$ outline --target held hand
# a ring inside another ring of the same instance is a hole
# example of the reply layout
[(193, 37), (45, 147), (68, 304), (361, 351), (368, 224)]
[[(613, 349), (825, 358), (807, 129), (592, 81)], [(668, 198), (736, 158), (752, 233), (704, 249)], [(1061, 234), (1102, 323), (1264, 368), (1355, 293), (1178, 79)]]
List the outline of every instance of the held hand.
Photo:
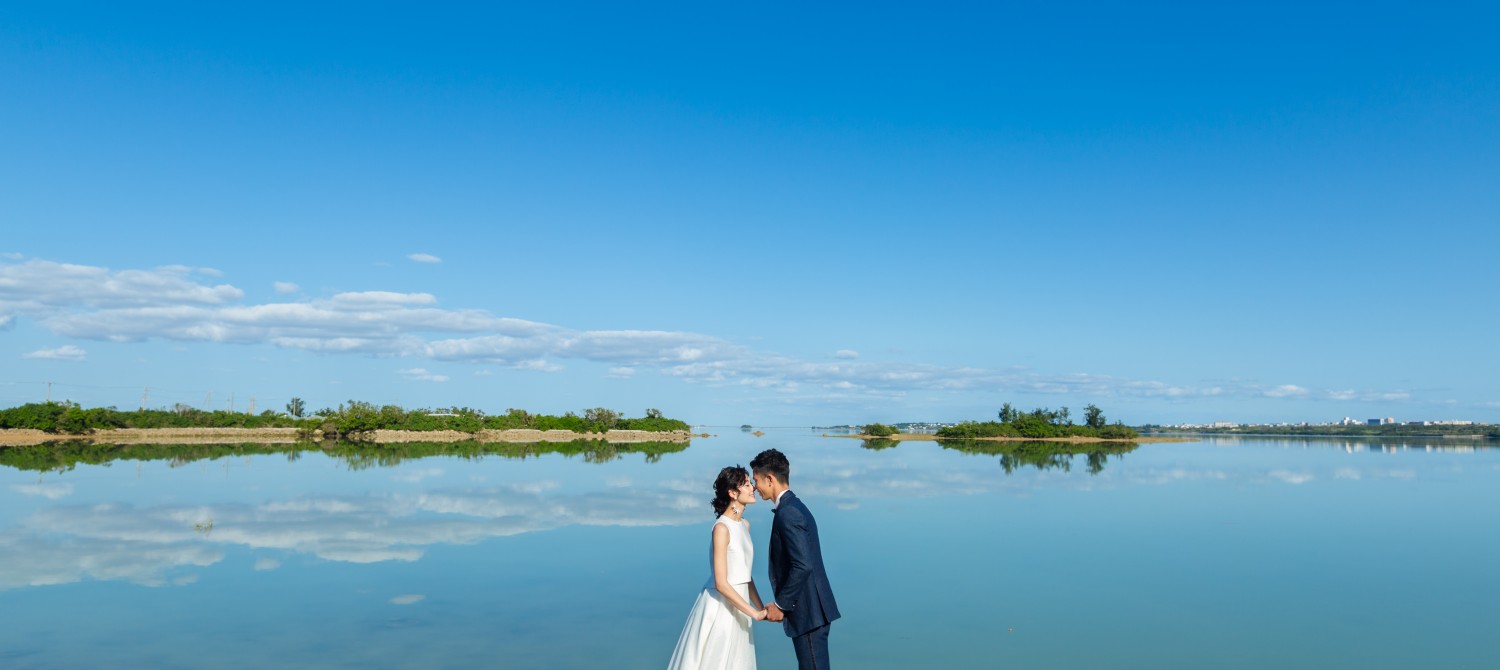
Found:
[(753, 617), (755, 621), (762, 621), (768, 619), (768, 614), (767, 610), (763, 609), (756, 611)]
[(767, 616), (768, 621), (779, 622), (784, 619), (784, 613), (775, 603), (771, 603), (766, 606)]

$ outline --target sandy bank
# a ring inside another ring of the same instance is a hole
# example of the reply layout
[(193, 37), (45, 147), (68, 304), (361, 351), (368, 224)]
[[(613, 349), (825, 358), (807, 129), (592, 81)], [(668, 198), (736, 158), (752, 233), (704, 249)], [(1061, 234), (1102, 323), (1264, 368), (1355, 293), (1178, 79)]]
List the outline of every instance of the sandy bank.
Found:
[[(0, 446), (23, 446), (70, 440), (81, 440), (107, 444), (212, 444), (235, 443), (279, 444), (299, 441), (296, 428), (163, 428), (159, 429), (125, 429), (103, 430), (87, 435), (52, 434), (30, 429), (0, 429)], [(485, 430), (475, 434), (453, 431), (401, 431), (379, 430), (363, 439), (378, 443), (482, 441), (517, 443), (544, 442), (566, 442), (581, 439), (601, 439), (617, 443), (635, 443), (653, 441), (688, 442), (694, 434), (683, 431), (660, 432), (623, 430), (587, 434), (558, 430), (549, 431), (531, 430)]]

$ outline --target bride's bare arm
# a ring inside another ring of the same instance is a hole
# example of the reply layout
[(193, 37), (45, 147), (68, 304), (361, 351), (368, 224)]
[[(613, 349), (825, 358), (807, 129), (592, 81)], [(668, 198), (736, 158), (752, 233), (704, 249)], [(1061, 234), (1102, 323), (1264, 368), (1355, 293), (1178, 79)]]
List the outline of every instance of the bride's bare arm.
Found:
[[(727, 581), (727, 568), (729, 537), (729, 529), (722, 524), (715, 524), (712, 531), (713, 563), (714, 584), (717, 591), (737, 609), (756, 620), (763, 620), (767, 613), (763, 608), (751, 606)], [(754, 594), (752, 581), (750, 593)]]

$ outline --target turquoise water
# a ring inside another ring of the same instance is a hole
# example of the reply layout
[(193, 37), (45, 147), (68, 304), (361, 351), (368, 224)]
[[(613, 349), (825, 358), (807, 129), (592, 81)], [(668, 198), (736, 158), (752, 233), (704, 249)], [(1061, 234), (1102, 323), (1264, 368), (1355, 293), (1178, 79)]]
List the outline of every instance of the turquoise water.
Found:
[[(760, 449), (775, 446), (793, 461), (793, 487), (819, 518), (828, 565), (845, 617), (832, 630), (833, 659), (843, 668), (1489, 668), (1500, 655), (1492, 630), (1500, 591), (1499, 451), (1461, 442), (1235, 439), (1144, 445), (1127, 453), (1077, 456), (1000, 454), (910, 442), (879, 450), (801, 430), (774, 430), (759, 438), (728, 429), (676, 453), (412, 458), (380, 467), (318, 452), (241, 454), (202, 460), (122, 460), (47, 472), (0, 467), (0, 668), (663, 668), (707, 567), (710, 482), (720, 466), (748, 462)], [(756, 633), (761, 668), (792, 667), (789, 642), (767, 625)], [(758, 550), (755, 578), (764, 591), (769, 510), (762, 502), (747, 511)]]

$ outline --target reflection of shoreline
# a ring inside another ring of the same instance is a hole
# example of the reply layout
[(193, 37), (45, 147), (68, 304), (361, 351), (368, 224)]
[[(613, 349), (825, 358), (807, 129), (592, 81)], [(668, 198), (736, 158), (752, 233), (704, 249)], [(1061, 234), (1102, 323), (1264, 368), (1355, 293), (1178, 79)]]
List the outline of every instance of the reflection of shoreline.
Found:
[[(1005, 474), (1012, 474), (1020, 465), (1029, 465), (1039, 470), (1058, 469), (1071, 472), (1073, 456), (1085, 455), (1090, 474), (1099, 475), (1111, 456), (1117, 457), (1137, 449), (1139, 445), (1133, 442), (1111, 441), (1107, 442), (1075, 443), (1040, 440), (988, 440), (975, 438), (961, 439), (944, 438), (936, 441), (941, 448), (972, 454), (998, 456)], [(874, 452), (898, 447), (901, 441), (884, 438), (868, 438), (862, 442), (861, 447)]]
[[(28, 429), (0, 429), (0, 446), (30, 446), (62, 441), (88, 441), (111, 444), (167, 444), (246, 443), (289, 444), (299, 441), (298, 428), (122, 428), (81, 435), (63, 435)], [(382, 444), (409, 442), (453, 442), (466, 441), (528, 443), (537, 442), (568, 442), (580, 439), (601, 439), (615, 443), (646, 442), (688, 442), (694, 435), (685, 431), (662, 431), (612, 430), (602, 434), (586, 434), (563, 430), (512, 429), (508, 430), (482, 430), (477, 432), (381, 430), (372, 431), (362, 440)]]
[(1414, 438), (1399, 438), (1372, 436), (1254, 436), (1205, 435), (1198, 439), (1203, 443), (1213, 445), (1241, 444), (1245, 443), (1285, 448), (1291, 447), (1339, 449), (1348, 453), (1414, 451), (1456, 453), (1475, 453), (1500, 449), (1500, 443), (1481, 440), (1467, 440), (1457, 441), (1439, 438), (1420, 437)]
[[(1192, 442), (1200, 441), (1200, 438), (1172, 437), (1104, 438), (1076, 436), (1045, 438), (1021, 437), (985, 437), (947, 438), (928, 433), (899, 433), (878, 438), (895, 441), (933, 441), (956, 440), (998, 442), (1050, 442), (1072, 444), (1114, 443), (1121, 444)], [(822, 437), (833, 438), (869, 440), (873, 436), (861, 434), (847, 434), (843, 435), (823, 434)]]
[(105, 444), (83, 441), (12, 447), (0, 450), (0, 465), (26, 471), (67, 471), (78, 465), (105, 465), (117, 461), (168, 461), (174, 468), (198, 461), (242, 456), (283, 454), (290, 460), (296, 460), (307, 452), (320, 453), (343, 462), (352, 470), (394, 466), (412, 460), (430, 457), (481, 458), (487, 456), (522, 459), (558, 454), (565, 457), (580, 456), (588, 463), (604, 463), (616, 460), (627, 454), (643, 454), (648, 463), (657, 462), (664, 454), (685, 451), (691, 443), (664, 441), (640, 442), (614, 442), (603, 440), (577, 439), (567, 442), (484, 442), (473, 440), (458, 442), (406, 442), (383, 444), (360, 442), (267, 444), (263, 443), (223, 444)]
[(967, 453), (999, 456), (1002, 469), (1008, 474), (1013, 473), (1018, 466), (1029, 465), (1039, 470), (1058, 469), (1071, 472), (1073, 456), (1085, 455), (1089, 474), (1096, 475), (1103, 471), (1111, 455), (1117, 457), (1138, 449), (1138, 444), (1131, 442), (1111, 441), (1107, 443), (1095, 443), (1085, 446), (1041, 440), (1007, 440), (1000, 444), (993, 440), (967, 439), (960, 440), (946, 439), (937, 442), (941, 447)]

